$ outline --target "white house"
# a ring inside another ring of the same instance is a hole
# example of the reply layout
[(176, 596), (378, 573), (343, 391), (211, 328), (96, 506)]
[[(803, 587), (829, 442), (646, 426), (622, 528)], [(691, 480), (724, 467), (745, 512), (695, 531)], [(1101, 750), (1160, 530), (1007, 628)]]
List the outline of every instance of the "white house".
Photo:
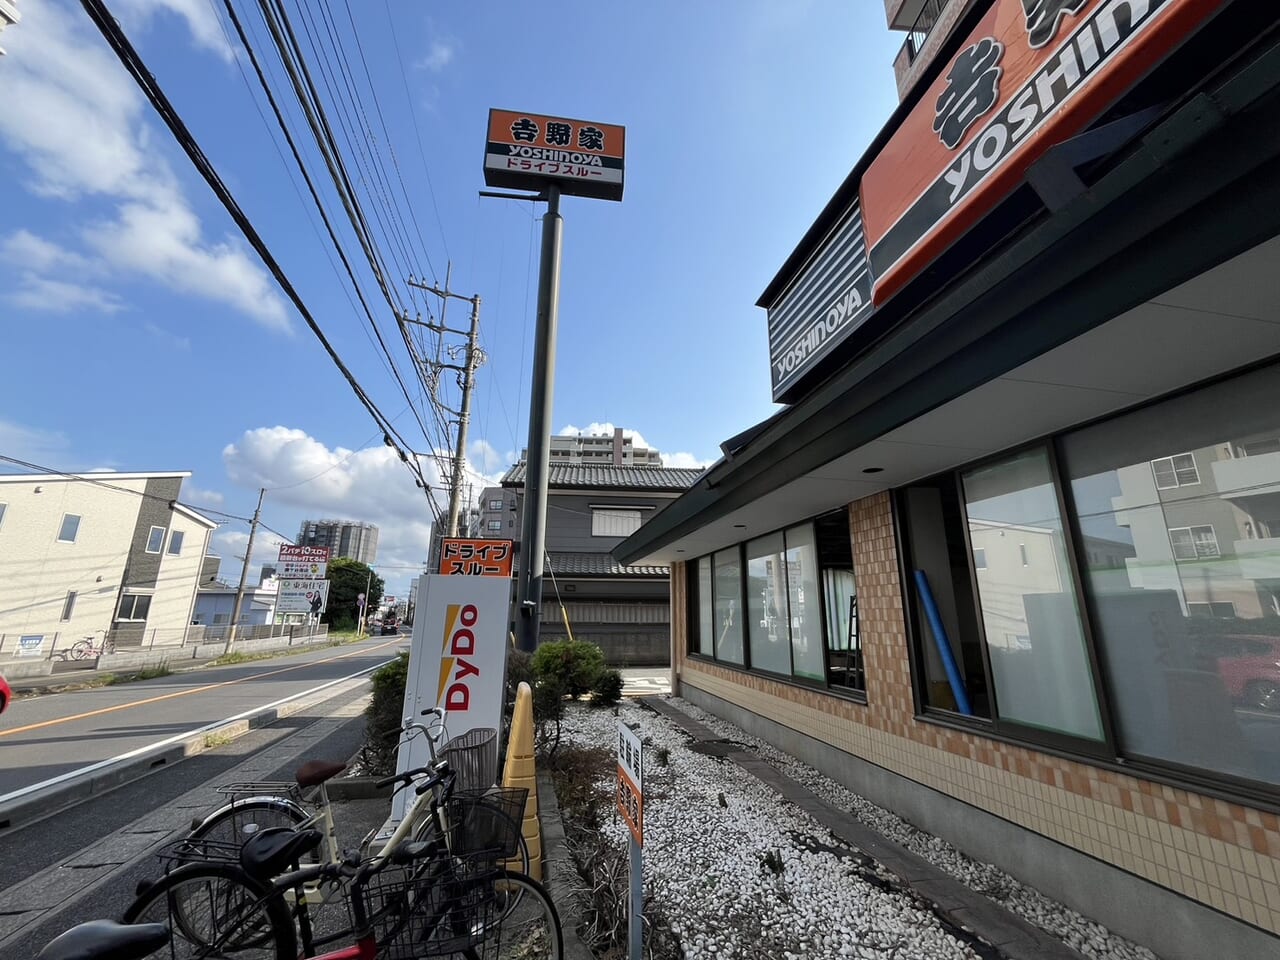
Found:
[(181, 642), (191, 621), (203, 559), (216, 523), (178, 502), (186, 472), (142, 473), (101, 473), (78, 475), (0, 475), (0, 658), (44, 655), (92, 634), (99, 642), (108, 631), (118, 646)]

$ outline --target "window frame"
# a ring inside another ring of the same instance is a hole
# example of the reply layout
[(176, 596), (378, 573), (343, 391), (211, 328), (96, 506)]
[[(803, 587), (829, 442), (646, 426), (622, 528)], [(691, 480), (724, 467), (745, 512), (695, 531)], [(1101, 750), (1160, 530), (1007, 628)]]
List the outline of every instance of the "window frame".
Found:
[[(117, 604), (113, 622), (132, 623), (148, 623), (151, 603), (154, 597), (151, 592), (122, 592)], [(145, 598), (147, 602), (146, 614), (140, 618), (135, 616), (137, 601), (141, 598)], [(129, 612), (132, 616), (126, 617), (122, 616), (126, 600), (132, 601)]]
[(75, 606), (78, 598), (78, 591), (69, 590), (66, 595), (59, 620), (64, 623), (69, 621), (73, 618)]
[[(166, 528), (158, 525), (151, 525), (146, 542), (144, 546), (144, 553), (151, 555), (160, 555), (164, 552), (165, 542)], [(153, 550), (152, 543), (157, 537), (158, 532), (158, 542)]]
[(487, 529), (489, 532), (502, 531), (502, 522), (501, 518), (496, 520), (491, 520), (487, 521)]
[[(781, 674), (752, 665), (750, 626), (746, 619), (749, 614), (747, 603), (747, 543), (782, 534), (784, 557), (786, 549), (786, 530), (808, 525), (813, 526), (818, 518), (834, 512), (847, 512), (847, 504), (832, 511), (825, 511), (801, 521), (758, 533), (748, 539), (685, 560), (684, 582), (687, 598), (685, 615), (686, 641), (684, 645), (686, 659), (713, 664), (719, 668), (760, 677), (864, 705), (868, 704), (867, 691), (830, 682), (830, 662), (826, 631), (827, 619), (826, 600), (819, 582), (817, 608), (822, 634), (823, 680), (793, 674)], [(704, 556), (711, 559), (713, 597), (716, 572), (714, 556), (730, 550), (736, 551), (739, 567), (738, 588), (740, 609), (743, 617), (743, 664), (716, 658), (714, 639), (712, 645), (713, 654), (700, 653), (696, 648), (696, 640), (699, 630), (697, 602), (697, 564)], [(794, 654), (790, 633), (790, 590), (788, 586), (787, 597), (788, 619), (788, 655), (794, 670)], [(819, 577), (822, 569), (815, 543), (815, 560)], [(867, 671), (863, 663), (864, 685)]]
[[(170, 530), (168, 539), (168, 543), (165, 552), (165, 556), (181, 556), (182, 547), (185, 545), (185, 530)], [(177, 550), (174, 549), (174, 544), (175, 538), (177, 541)]]
[(505, 501), (501, 499), (496, 499), (490, 498), (488, 502), (488, 511), (499, 511), (505, 509)]
[[(1111, 690), (1104, 683), (1092, 622), (1094, 614), (1083, 586), (1074, 505), (1064, 487), (1056, 435), (1030, 441), (966, 463), (892, 490), (891, 499), (910, 665), (916, 720), (935, 722), (1035, 749), (1045, 749), (1074, 759), (1119, 761), (1117, 733), (1110, 707)], [(1087, 661), (1099, 712), (1103, 740), (1094, 741), (1000, 717), (998, 695), (992, 671), (969, 523), (962, 523), (966, 563), (984, 676), (991, 707), (991, 718), (969, 716), (929, 705), (924, 687), (925, 677), (922, 643), (928, 638), (919, 621), (914, 584), (905, 573), (912, 568), (901, 519), (907, 514), (902, 502), (906, 490), (915, 484), (932, 483), (951, 476), (962, 512), (966, 504), (962, 474), (1004, 461), (1036, 448), (1045, 449), (1067, 557), (1066, 571), (1079, 613)]]
[[(611, 506), (601, 506), (593, 505), (589, 508), (591, 512), (591, 536), (595, 538), (624, 538), (631, 535), (644, 524), (643, 510), (639, 507)], [(598, 517), (602, 519), (609, 514), (626, 514), (630, 520), (630, 515), (635, 514), (636, 528), (628, 533), (596, 533), (596, 522)]]
[[(1196, 524), (1192, 525), (1166, 528), (1174, 562), (1193, 562), (1220, 559), (1222, 556), (1220, 544), (1216, 534), (1216, 529), (1213, 524)], [(1179, 557), (1172, 533), (1186, 531), (1190, 541), (1193, 555), (1188, 557)], [(1195, 531), (1208, 529), (1213, 539), (1214, 550), (1213, 554), (1202, 554), (1200, 550), (1200, 542), (1196, 538)]]
[(7, 514), (8, 505), (9, 505), (7, 501), (0, 501), (0, 529), (3, 529), (4, 520)]
[[(1152, 471), (1153, 480), (1158, 490), (1171, 490), (1189, 486), (1200, 486), (1203, 481), (1192, 451), (1188, 451), (1159, 458), (1149, 461)], [(1197, 476), (1194, 481), (1183, 482), (1177, 477), (1178, 467), (1174, 461), (1179, 457), (1188, 457), (1191, 461), (1191, 467)], [(1174, 483), (1167, 485), (1161, 485), (1154, 464), (1163, 462), (1168, 460)]]
[[(61, 543), (73, 544), (77, 542), (80, 527), (83, 519), (83, 515), (64, 513), (62, 518), (56, 538), (56, 542)], [(75, 517), (75, 527), (69, 540), (63, 537), (63, 535), (69, 518)]]

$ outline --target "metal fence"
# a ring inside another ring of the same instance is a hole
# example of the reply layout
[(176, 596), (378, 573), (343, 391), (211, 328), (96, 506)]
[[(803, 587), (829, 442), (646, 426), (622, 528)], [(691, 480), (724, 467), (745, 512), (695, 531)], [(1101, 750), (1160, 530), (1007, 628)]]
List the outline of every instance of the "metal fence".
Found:
[[(162, 628), (128, 627), (87, 635), (56, 631), (44, 634), (0, 633), (0, 661), (11, 660), (37, 661), (42, 660), (94, 660), (103, 653), (186, 647), (206, 643), (225, 643), (230, 636), (230, 625), (211, 626), (194, 624), (184, 628)], [(290, 642), (311, 642), (328, 636), (328, 624), (272, 624), (251, 626), (243, 625), (236, 630), (236, 642), (277, 638), (289, 638)]]
[(906, 54), (906, 61), (908, 65), (914, 62), (919, 55), (938, 20), (940, 19), (942, 11), (947, 7), (949, 0), (925, 0), (923, 6), (906, 38), (903, 48)]

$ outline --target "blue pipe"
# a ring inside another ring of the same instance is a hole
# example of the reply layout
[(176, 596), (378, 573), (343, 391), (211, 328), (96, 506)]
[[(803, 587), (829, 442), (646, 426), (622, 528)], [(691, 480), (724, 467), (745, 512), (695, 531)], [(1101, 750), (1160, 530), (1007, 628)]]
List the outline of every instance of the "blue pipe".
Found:
[(935, 642), (946, 672), (950, 686), (961, 714), (971, 716), (973, 712), (961, 676), (926, 575), (923, 570), (915, 570), (914, 575), (923, 605), (933, 633)]

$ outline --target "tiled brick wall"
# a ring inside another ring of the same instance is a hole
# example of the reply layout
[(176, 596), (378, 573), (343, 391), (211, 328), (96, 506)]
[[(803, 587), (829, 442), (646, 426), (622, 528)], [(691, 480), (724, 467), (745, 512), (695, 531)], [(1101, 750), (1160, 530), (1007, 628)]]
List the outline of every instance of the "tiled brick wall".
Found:
[(685, 657), (688, 617), (675, 615), (677, 592), (682, 612), (686, 601), (682, 564), (673, 566), (673, 638), (680, 681), (735, 703), (845, 751), (1272, 932), (1280, 935), (1280, 823), (1273, 814), (916, 720), (911, 686), (902, 598), (889, 495), (883, 493), (851, 504), (850, 515), (859, 598), (859, 623), (867, 667), (867, 705)]

